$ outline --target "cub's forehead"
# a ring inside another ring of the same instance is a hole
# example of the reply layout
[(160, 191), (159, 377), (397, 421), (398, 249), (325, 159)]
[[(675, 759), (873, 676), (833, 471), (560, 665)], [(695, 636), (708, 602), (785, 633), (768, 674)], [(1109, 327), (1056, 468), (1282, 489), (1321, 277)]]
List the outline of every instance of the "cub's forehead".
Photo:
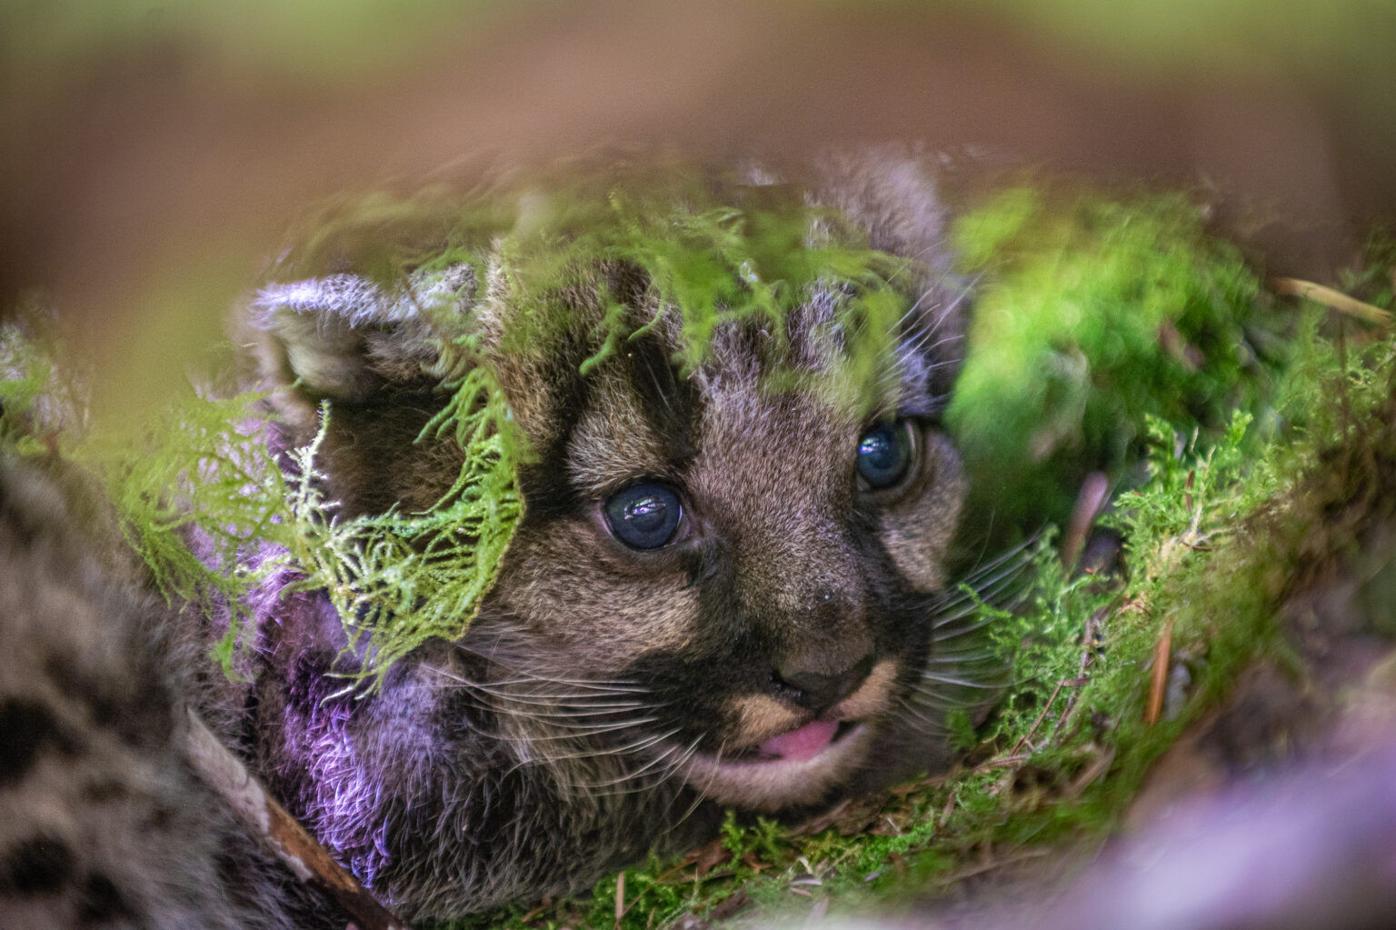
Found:
[(783, 335), (755, 325), (725, 324), (714, 334), (708, 359), (686, 375), (676, 362), (677, 344), (660, 332), (625, 347), (588, 377), (576, 422), (558, 424), (571, 433), (561, 448), (569, 481), (583, 496), (600, 497), (641, 476), (677, 479), (696, 463), (743, 472), (759, 467), (794, 465), (812, 480), (823, 470), (843, 472), (858, 433), (871, 421), (901, 415), (932, 416), (943, 399), (935, 394), (934, 363), (923, 354), (928, 337), (914, 328), (901, 334), (875, 366), (876, 376), (851, 391), (848, 371), (839, 364), (844, 336), (832, 325), (811, 326), (812, 314), (794, 314)]
[(671, 474), (678, 463), (669, 461), (674, 437), (663, 435), (663, 426), (654, 419), (645, 407), (643, 398), (631, 381), (608, 366), (606, 371), (595, 375), (584, 411), (574, 426), (566, 450), (568, 475), (572, 484), (584, 492), (599, 496), (640, 475), (662, 476)]

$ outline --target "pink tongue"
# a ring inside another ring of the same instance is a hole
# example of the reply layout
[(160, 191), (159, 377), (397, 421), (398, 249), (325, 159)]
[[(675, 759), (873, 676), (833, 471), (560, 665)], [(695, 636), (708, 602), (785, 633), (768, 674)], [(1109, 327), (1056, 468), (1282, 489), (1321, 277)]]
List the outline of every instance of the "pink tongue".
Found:
[(775, 737), (762, 743), (759, 748), (762, 753), (793, 761), (803, 761), (814, 757), (832, 741), (838, 726), (837, 722), (831, 721), (815, 720), (803, 726)]

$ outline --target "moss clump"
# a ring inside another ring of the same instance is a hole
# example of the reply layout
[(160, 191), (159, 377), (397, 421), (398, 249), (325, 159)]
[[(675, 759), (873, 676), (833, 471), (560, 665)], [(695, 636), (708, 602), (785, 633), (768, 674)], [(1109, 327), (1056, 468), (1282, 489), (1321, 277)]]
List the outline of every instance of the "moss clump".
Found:
[(265, 442), (265, 396), (253, 391), (219, 399), (190, 387), (148, 417), (139, 435), (84, 423), (83, 391), (78, 380), (61, 375), (41, 322), (29, 317), (30, 325), (0, 328), (0, 405), (0, 442), (5, 450), (28, 456), (58, 455), (91, 469), (103, 482), (125, 540), (166, 599), (230, 621), (216, 655), (230, 673), (247, 612), (245, 597), (268, 576), (289, 567), (301, 577), (291, 588), (325, 591), (345, 622), (355, 661), (344, 666), (354, 680), (378, 681), (395, 660), (432, 636), (457, 636), (467, 627), (496, 576), (521, 510), (514, 473), (513, 428), (504, 399), (485, 368), (470, 368), (442, 383), (448, 398), (421, 438), (451, 436), (465, 453), (461, 471), (447, 493), (427, 511), (338, 519), (335, 504), (322, 495), (316, 454), (333, 412), (325, 404), (320, 433), (308, 446), (289, 452), (291, 470), (285, 472)]
[(959, 222), (954, 237), (966, 271), (983, 279), (970, 334), (972, 349), (947, 416), (975, 482), (975, 494), (1009, 525), (1065, 519), (1080, 481), (1089, 471), (1103, 471), (1118, 481), (1142, 454), (1148, 416), (1215, 430), (1225, 427), (1231, 409), (1252, 409), (1266, 380), (1256, 337), (1259, 282), (1234, 249), (1205, 235), (1200, 211), (1181, 196), (1150, 196), (1118, 201), (1087, 193), (1054, 197), (1031, 187), (1002, 191)]
[(288, 483), (290, 519), (278, 525), (288, 532), (265, 534), (263, 538), (283, 543), (292, 565), (305, 576), (295, 588), (325, 591), (355, 642), (364, 647), (357, 658), (362, 675), (383, 676), (394, 662), (432, 637), (457, 638), (465, 632), (495, 580), (523, 509), (515, 474), (515, 433), (503, 398), (486, 368), (472, 368), (456, 383), (450, 401), (425, 428), (420, 438), (450, 435), (464, 452), (463, 466), (451, 488), (428, 510), (418, 513), (391, 512), (341, 521), (325, 517), (334, 507), (317, 490), (316, 454), (332, 414), (328, 401), (322, 408), (322, 430), (310, 445), (290, 453), (296, 477)]
[[(401, 287), (410, 271), (466, 265), (512, 307), (500, 351), (524, 355), (555, 352), (560, 344), (585, 343), (593, 348), (581, 365), (584, 374), (661, 322), (677, 322), (682, 339), (675, 363), (688, 373), (707, 359), (716, 329), (726, 323), (749, 323), (767, 331), (780, 348), (788, 315), (818, 288), (839, 296), (834, 314), (845, 350), (818, 389), (837, 391), (842, 403), (861, 404), (890, 358), (908, 295), (916, 263), (869, 248), (866, 236), (833, 211), (809, 205), (796, 185), (753, 185), (727, 172), (704, 171), (675, 161), (619, 162), (573, 165), (553, 173), (513, 178), (465, 192), (436, 188), (405, 197), (379, 196), (336, 204), (315, 217), (277, 273), (301, 277), (348, 265), (391, 287)], [(581, 332), (568, 300), (593, 288), (602, 310), (592, 332)], [(622, 267), (635, 270), (647, 289), (642, 295), (616, 293), (597, 269)], [(468, 320), (437, 319), (445, 332), (468, 329)], [(637, 314), (630, 306), (638, 301), (649, 308)]]

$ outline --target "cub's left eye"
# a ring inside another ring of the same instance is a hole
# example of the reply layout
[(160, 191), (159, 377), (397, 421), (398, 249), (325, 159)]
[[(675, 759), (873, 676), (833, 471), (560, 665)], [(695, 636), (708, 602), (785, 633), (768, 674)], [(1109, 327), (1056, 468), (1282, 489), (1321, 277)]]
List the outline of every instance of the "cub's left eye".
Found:
[(618, 491), (605, 501), (603, 508), (607, 523), (612, 534), (625, 545), (635, 550), (653, 550), (668, 544), (675, 536), (683, 515), (682, 504), (676, 491), (667, 485), (656, 482), (641, 482)]
[(915, 426), (912, 421), (903, 419), (888, 423), (880, 423), (867, 430), (859, 439), (856, 462), (856, 470), (861, 484), (872, 490), (886, 490), (906, 479), (915, 458)]

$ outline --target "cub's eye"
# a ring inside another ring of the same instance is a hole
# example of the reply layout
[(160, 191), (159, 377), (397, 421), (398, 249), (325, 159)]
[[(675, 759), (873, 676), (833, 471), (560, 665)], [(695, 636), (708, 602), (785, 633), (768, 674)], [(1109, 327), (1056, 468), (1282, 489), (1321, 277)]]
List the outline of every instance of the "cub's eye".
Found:
[(893, 487), (906, 477), (914, 457), (912, 433), (914, 428), (909, 420), (899, 420), (891, 423), (881, 423), (870, 428), (859, 438), (856, 462), (856, 468), (859, 480), (872, 490), (883, 490)]
[(618, 491), (605, 501), (603, 508), (608, 525), (613, 535), (628, 547), (639, 550), (649, 550), (661, 547), (672, 541), (683, 515), (682, 506), (678, 495), (671, 487), (655, 482), (642, 482)]

